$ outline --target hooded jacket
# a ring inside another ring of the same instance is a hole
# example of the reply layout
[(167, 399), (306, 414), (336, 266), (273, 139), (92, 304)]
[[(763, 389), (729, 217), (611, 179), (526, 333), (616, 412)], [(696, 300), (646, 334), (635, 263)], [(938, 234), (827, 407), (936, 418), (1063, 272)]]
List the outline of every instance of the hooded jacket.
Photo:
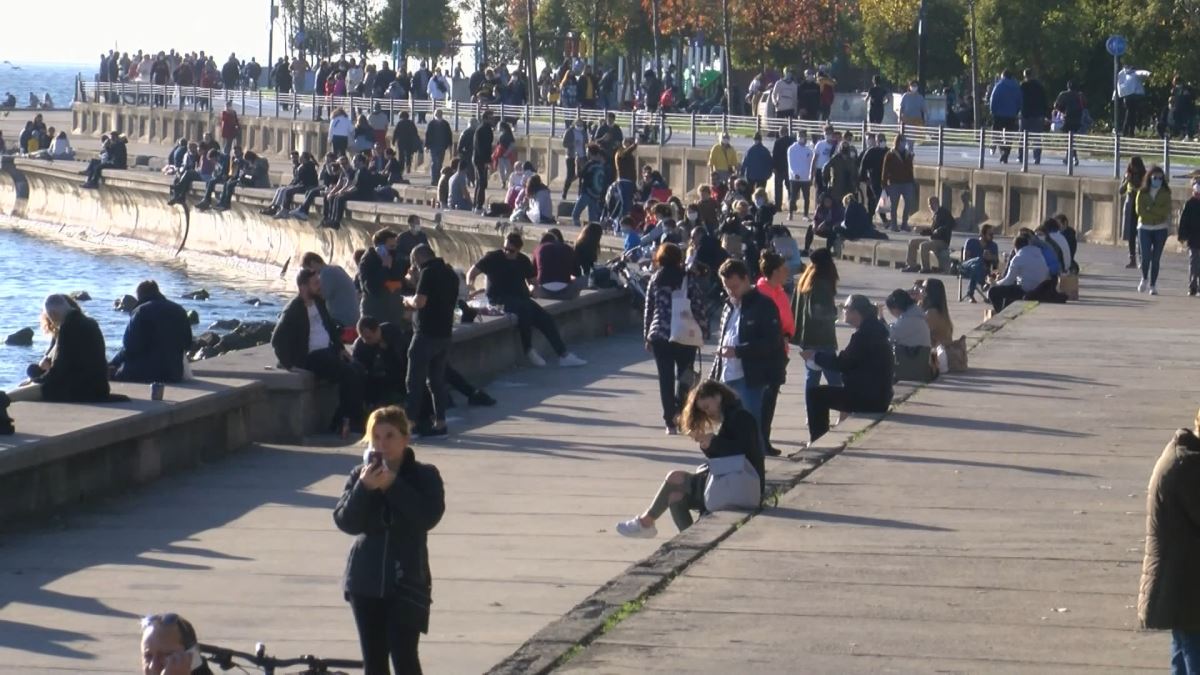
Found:
[(840, 372), (843, 376), (845, 390), (853, 400), (853, 409), (868, 412), (885, 412), (893, 399), (893, 376), (894, 358), (887, 327), (877, 317), (864, 319), (852, 336), (845, 349), (836, 355), (820, 351), (813, 357), (818, 366)]
[(123, 357), (114, 379), (135, 382), (180, 382), (183, 377), (183, 359), (192, 342), (192, 331), (185, 309), (159, 294), (138, 305), (133, 311), (123, 339)]
[(1200, 578), (1196, 575), (1200, 567), (1200, 439), (1190, 430), (1180, 428), (1169, 442), (1155, 465), (1148, 485), (1146, 546), (1138, 602), (1138, 615), (1140, 626), (1146, 629), (1168, 629), (1192, 632), (1200, 631)]

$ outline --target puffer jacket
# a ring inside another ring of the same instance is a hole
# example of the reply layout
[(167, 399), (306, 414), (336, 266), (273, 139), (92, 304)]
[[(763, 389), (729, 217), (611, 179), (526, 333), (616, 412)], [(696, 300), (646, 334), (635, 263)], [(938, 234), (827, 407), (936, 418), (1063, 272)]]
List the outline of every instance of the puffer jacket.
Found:
[(443, 480), (435, 466), (418, 463), (412, 449), (406, 449), (404, 458), (393, 485), (384, 492), (371, 490), (359, 482), (360, 465), (353, 469), (333, 513), (335, 523), (340, 530), (355, 537), (346, 566), (343, 589), (346, 595), (390, 600), (396, 603), (402, 618), (411, 627), (427, 633), (432, 597), (432, 578), (428, 562), (427, 533), (438, 524), (445, 511)]
[[(644, 314), (644, 337), (647, 342), (669, 341), (670, 337), (672, 306), (672, 294), (679, 289), (685, 277), (685, 273), (677, 269), (661, 268), (652, 276), (647, 288), (647, 296), (649, 300), (646, 304)], [(687, 295), (690, 302), (693, 315), (703, 330), (708, 325), (701, 289), (694, 279), (689, 279)]]
[(1200, 631), (1200, 578), (1196, 575), (1200, 567), (1200, 440), (1190, 429), (1179, 429), (1167, 445), (1155, 466), (1148, 485), (1146, 546), (1138, 602), (1138, 615), (1140, 626), (1145, 629), (1175, 629), (1190, 632)]

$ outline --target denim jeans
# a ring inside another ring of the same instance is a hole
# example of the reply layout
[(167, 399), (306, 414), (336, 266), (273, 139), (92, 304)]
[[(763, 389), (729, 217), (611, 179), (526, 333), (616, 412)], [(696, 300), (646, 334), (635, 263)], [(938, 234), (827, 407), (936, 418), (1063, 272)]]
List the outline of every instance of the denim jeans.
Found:
[(1189, 248), (1189, 291), (1194, 292), (1200, 292), (1200, 248)]
[[(916, 192), (916, 187), (915, 183), (888, 184), (884, 189), (891, 202), (890, 215), (893, 225), (900, 225), (907, 228), (909, 218), (915, 210)], [(901, 220), (897, 220), (898, 202), (902, 197), (904, 201), (904, 208)]]
[(577, 198), (572, 214), (573, 223), (577, 227), (581, 227), (580, 216), (584, 209), (587, 208), (588, 218), (588, 222), (598, 222), (601, 206), (599, 202), (584, 191)]
[(967, 295), (972, 296), (979, 285), (985, 281), (988, 269), (988, 266), (982, 258), (976, 257), (963, 262), (961, 266), (962, 275), (969, 280)]
[(1158, 278), (1161, 259), (1168, 235), (1168, 229), (1148, 230), (1139, 228), (1138, 233), (1141, 256), (1141, 274), (1143, 280), (1148, 280), (1151, 286), (1155, 286)]
[[(767, 386), (761, 386), (752, 387), (747, 385), (745, 378), (724, 383), (736, 393), (746, 410), (750, 412), (758, 423), (761, 431), (763, 419), (763, 404)], [(767, 450), (765, 438), (760, 432), (760, 440), (761, 450), (765, 455)]]
[(1172, 633), (1172, 650), (1171, 675), (1200, 675), (1200, 632), (1188, 632), (1175, 629)]
[[(810, 389), (819, 385), (823, 374), (828, 385), (833, 386), (843, 386), (843, 381), (840, 372), (826, 369), (814, 370), (806, 367), (806, 389)], [(836, 351), (827, 349), (812, 350), (817, 354), (825, 354), (836, 355)]]

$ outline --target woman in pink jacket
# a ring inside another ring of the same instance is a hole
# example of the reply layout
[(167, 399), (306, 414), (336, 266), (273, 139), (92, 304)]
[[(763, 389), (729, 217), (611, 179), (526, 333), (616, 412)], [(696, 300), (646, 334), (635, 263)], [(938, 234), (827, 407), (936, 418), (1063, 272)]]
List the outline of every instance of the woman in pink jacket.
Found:
[[(784, 288), (790, 273), (786, 260), (773, 250), (764, 250), (760, 257), (760, 270), (762, 274), (757, 281), (756, 289), (774, 302), (780, 315), (781, 327), (784, 337), (783, 349), (787, 352), (787, 346), (795, 332), (795, 321), (791, 308), (791, 302)], [(786, 353), (785, 355), (785, 371), (778, 384), (769, 385), (763, 397), (762, 420), (762, 430), (764, 442), (770, 455), (777, 456), (782, 454), (770, 444), (771, 428), (781, 386), (786, 377)]]

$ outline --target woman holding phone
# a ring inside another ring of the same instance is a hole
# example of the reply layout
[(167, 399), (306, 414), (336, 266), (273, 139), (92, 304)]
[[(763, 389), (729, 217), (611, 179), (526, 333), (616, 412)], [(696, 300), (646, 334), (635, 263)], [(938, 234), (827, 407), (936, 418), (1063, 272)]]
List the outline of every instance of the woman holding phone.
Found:
[(437, 525), (445, 510), (443, 482), (435, 466), (418, 463), (410, 446), (410, 424), (402, 407), (390, 406), (373, 411), (368, 420), (364, 439), (368, 444), (363, 463), (353, 469), (333, 514), (338, 529), (355, 537), (345, 571), (344, 593), (352, 608), (359, 636), (366, 675), (389, 675), (389, 659), (396, 675), (421, 675), (418, 651), (419, 635), (428, 631), (432, 584), (428, 560), (427, 533)]

